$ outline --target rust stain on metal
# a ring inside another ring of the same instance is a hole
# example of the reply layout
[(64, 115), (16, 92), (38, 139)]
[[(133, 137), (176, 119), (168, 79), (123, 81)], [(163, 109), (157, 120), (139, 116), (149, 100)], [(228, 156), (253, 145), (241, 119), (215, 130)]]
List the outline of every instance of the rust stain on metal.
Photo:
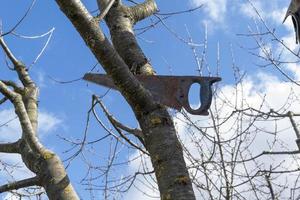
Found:
[[(211, 87), (213, 83), (220, 81), (222, 79), (219, 77), (210, 77), (188, 76), (152, 76), (136, 75), (136, 77), (141, 83), (144, 87), (150, 91), (155, 101), (172, 108), (179, 110), (183, 108), (188, 112), (195, 115), (208, 115), (208, 110), (211, 104), (212, 98), (212, 91)], [(110, 77), (104, 74), (86, 73), (83, 79), (112, 89), (118, 90)], [(195, 83), (200, 84), (201, 88), (199, 92), (201, 105), (198, 109), (192, 109), (188, 100), (188, 96), (191, 86)]]

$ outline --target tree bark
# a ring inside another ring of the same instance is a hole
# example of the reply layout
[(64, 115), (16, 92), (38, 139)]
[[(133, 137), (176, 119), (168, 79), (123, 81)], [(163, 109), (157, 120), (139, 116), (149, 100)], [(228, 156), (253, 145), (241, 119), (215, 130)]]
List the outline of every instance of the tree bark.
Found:
[[(141, 73), (141, 68), (152, 69), (150, 64), (135, 40), (134, 34), (132, 30), (132, 26), (137, 20), (147, 16), (145, 12), (139, 17), (131, 15), (130, 10), (133, 9), (122, 5), (119, 0), (116, 1), (106, 16), (106, 20), (110, 29), (114, 46), (112, 46), (99, 27), (97, 20), (91, 16), (80, 0), (56, 0), (61, 9), (69, 19), (77, 30), (98, 61), (100, 62), (108, 75), (112, 77), (113, 81), (132, 108), (141, 126), (144, 135), (145, 147), (150, 154), (152, 163), (154, 167), (160, 193), (162, 199), (191, 200), (195, 199), (192, 185), (184, 159), (181, 145), (178, 140), (172, 118), (164, 107), (154, 101), (149, 91), (145, 90), (140, 83), (136, 80), (131, 71)], [(152, 0), (144, 2), (154, 5)], [(151, 74), (151, 70), (146, 70), (146, 74)], [(113, 23), (113, 20), (119, 21), (119, 24)], [(137, 71), (132, 69), (137, 67)], [(140, 7), (135, 7), (135, 15), (136, 9)], [(123, 24), (124, 26), (117, 26)], [(121, 42), (122, 38), (124, 42)]]

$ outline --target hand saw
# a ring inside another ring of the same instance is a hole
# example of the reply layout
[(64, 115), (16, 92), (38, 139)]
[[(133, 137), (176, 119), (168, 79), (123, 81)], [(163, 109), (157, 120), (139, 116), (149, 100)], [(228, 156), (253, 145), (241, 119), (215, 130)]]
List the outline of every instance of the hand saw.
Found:
[[(221, 77), (210, 77), (188, 76), (164, 76), (158, 75), (152, 76), (140, 75), (136, 75), (136, 77), (145, 88), (149, 90), (152, 95), (154, 100), (166, 106), (179, 110), (183, 108), (188, 112), (195, 115), (208, 115), (208, 110), (211, 104), (212, 98), (212, 84), (221, 80)], [(85, 74), (83, 79), (87, 81), (101, 85), (113, 89), (118, 90), (113, 81), (108, 75), (102, 74), (90, 73)], [(197, 109), (193, 109), (190, 104), (188, 98), (190, 88), (195, 82), (201, 85), (199, 96), (200, 94), (200, 101), (201, 105)]]

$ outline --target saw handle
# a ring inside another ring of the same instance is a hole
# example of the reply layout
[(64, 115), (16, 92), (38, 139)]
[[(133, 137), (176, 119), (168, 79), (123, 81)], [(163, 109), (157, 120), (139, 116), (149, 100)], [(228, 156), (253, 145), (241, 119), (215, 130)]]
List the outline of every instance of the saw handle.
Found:
[[(212, 100), (212, 84), (218, 81), (220, 81), (220, 78), (214, 77), (207, 79), (193, 79), (189, 81), (185, 79), (181, 79), (181, 86), (179, 92), (180, 92), (178, 101), (179, 100), (183, 108), (188, 112), (195, 115), (209, 115), (208, 110), (211, 104)], [(199, 108), (195, 109), (192, 108), (188, 99), (189, 92), (191, 87), (194, 83), (198, 83), (201, 87), (199, 92), (200, 98), (200, 102), (201, 104)]]

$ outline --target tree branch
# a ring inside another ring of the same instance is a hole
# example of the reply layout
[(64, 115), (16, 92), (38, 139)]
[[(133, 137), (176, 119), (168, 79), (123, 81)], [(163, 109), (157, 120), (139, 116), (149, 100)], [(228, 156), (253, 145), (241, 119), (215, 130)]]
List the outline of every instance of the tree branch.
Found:
[[(106, 24), (108, 25), (110, 32), (113, 44), (115, 49), (125, 62), (129, 68), (132, 73), (137, 74), (151, 75), (156, 74), (148, 59), (144, 54), (138, 43), (134, 34), (133, 26), (136, 21), (134, 16), (135, 14), (134, 10), (138, 11), (139, 6), (137, 5), (136, 9), (132, 9), (135, 7), (128, 7), (121, 4), (114, 3), (114, 5), (107, 14), (105, 18)], [(99, 0), (101, 6), (105, 6), (104, 2), (107, 0)], [(142, 6), (146, 3), (139, 5)]]
[(6, 102), (8, 99), (9, 98), (5, 97), (1, 99), (0, 100), (0, 105)]
[(26, 67), (22, 62), (17, 59), (7, 45), (4, 40), (3, 37), (0, 37), (0, 45), (4, 51), (5, 53), (13, 64), (14, 65), (14, 69), (18, 74), (18, 76), (20, 80), (25, 87), (28, 86), (34, 87), (34, 83), (31, 79), (27, 71)]
[(0, 44), (5, 53), (13, 64), (13, 65), (17, 65), (19, 61), (17, 59), (8, 47), (3, 38), (4, 37), (0, 37)]
[(275, 200), (276, 198), (272, 184), (270, 178), (270, 174), (267, 174), (265, 177), (267, 183), (267, 187), (268, 187), (270, 191), (271, 197), (272, 200)]
[(11, 101), (13, 101), (14, 98), (16, 98), (17, 94), (9, 89), (7, 85), (3, 82), (0, 80), (0, 93), (1, 93), (7, 98)]
[(6, 192), (8, 191), (15, 190), (27, 187), (34, 186), (38, 186), (40, 185), (40, 181), (38, 177), (32, 177), (34, 178), (24, 179), (26, 180), (21, 180), (16, 182), (10, 183), (0, 186), (0, 193)]
[(293, 116), (294, 116), (292, 112), (288, 112), (288, 116), (295, 132), (296, 134), (297, 140), (296, 138), (296, 143), (298, 147), (299, 151), (300, 149), (300, 133), (296, 123), (293, 118)]
[(135, 136), (144, 144), (144, 139), (143, 132), (139, 129), (133, 129), (128, 127), (124, 125), (118, 121), (111, 115), (103, 104), (102, 102), (97, 96), (93, 95), (93, 99), (98, 103), (109, 120), (113, 125), (125, 131), (134, 135)]
[(30, 6), (25, 13), (21, 19), (8, 31), (4, 33), (1, 33), (0, 37), (2, 37), (11, 33), (15, 31), (17, 28), (24, 20), (28, 15), (32, 9), (35, 4), (36, 0), (33, 0)]
[(20, 141), (16, 141), (18, 142), (10, 143), (0, 144), (0, 152), (3, 153), (20, 153), (19, 149), (19, 145)]
[(155, 0), (147, 0), (143, 3), (139, 4), (132, 7), (130, 7), (130, 12), (133, 18), (134, 22), (135, 23), (136, 23), (152, 15), (158, 11), (158, 9)]
[(115, 0), (111, 0), (108, 2), (107, 2), (105, 6), (100, 6), (102, 5), (101, 0), (97, 0), (98, 6), (101, 12), (100, 12), (99, 16), (96, 17), (96, 19), (100, 22), (106, 15), (112, 6), (114, 4)]
[(19, 119), (22, 128), (23, 134), (23, 135), (31, 148), (34, 152), (38, 152), (43, 153), (41, 152), (45, 149), (44, 148), (35, 136), (35, 129), (33, 126), (24, 104), (22, 100), (22, 96), (10, 90), (9, 89), (1, 80), (0, 82), (0, 92), (12, 102), (15, 108), (15, 111)]
[(24, 93), (23, 92), (23, 88), (18, 86), (15, 82), (8, 80), (9, 81), (5, 80), (1, 80), (3, 83), (10, 87), (14, 89), (14, 91), (20, 94)]

